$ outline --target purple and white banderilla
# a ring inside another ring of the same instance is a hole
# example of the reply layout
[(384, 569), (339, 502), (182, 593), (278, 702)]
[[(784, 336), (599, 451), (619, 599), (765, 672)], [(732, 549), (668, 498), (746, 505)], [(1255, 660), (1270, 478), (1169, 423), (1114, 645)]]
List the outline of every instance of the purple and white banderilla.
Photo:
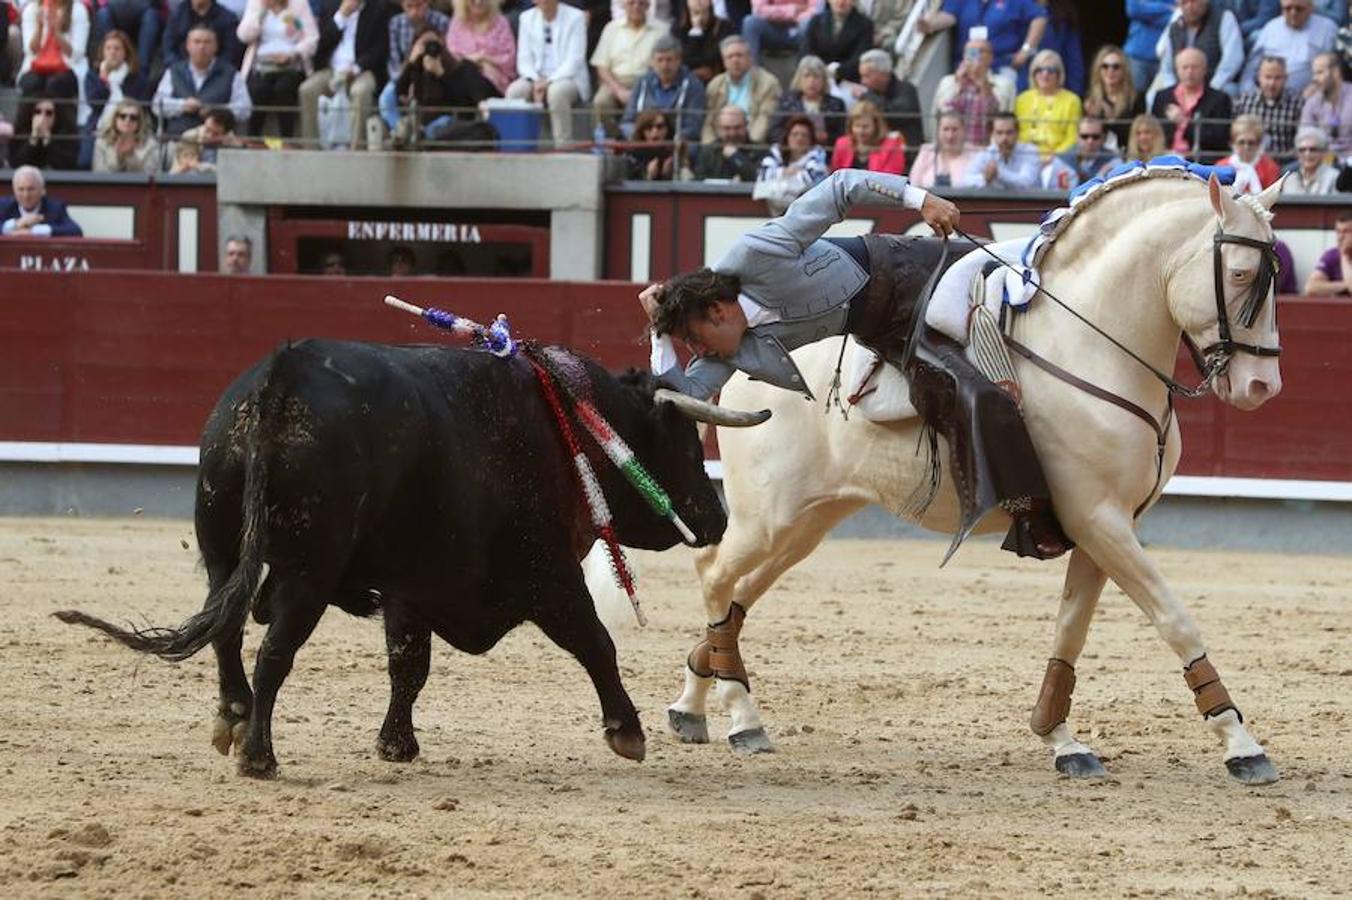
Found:
[(517, 353), (518, 343), (512, 338), (505, 314), (499, 314), (491, 324), (487, 326), (434, 307), (423, 308), (406, 302), (392, 295), (386, 295), (384, 301), (387, 305), (421, 317), (436, 327), (455, 333), (467, 335), (498, 357), (508, 357)]

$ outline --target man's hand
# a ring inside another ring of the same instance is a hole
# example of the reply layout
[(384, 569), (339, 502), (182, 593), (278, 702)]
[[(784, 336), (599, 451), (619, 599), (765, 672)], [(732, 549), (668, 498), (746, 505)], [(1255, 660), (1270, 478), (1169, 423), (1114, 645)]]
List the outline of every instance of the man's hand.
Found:
[(542, 104), (546, 102), (547, 97), (548, 81), (543, 79), (533, 82), (533, 98), (535, 102)]
[(17, 231), (30, 231), (32, 227), (44, 223), (45, 217), (39, 213), (30, 213), (21, 216), (18, 220), (15, 229)]
[(938, 196), (932, 192), (927, 194), (923, 205), (920, 211), (923, 219), (934, 231), (937, 236), (946, 237), (951, 234), (958, 224), (960, 216), (960, 212), (957, 206), (951, 202)]
[(632, 94), (632, 89), (617, 84), (613, 90), (621, 104), (627, 105)]
[(983, 172), (984, 179), (988, 184), (994, 181), (998, 174), (998, 164), (996, 160), (992, 159), (985, 165)]
[(183, 112), (189, 114), (197, 113), (202, 107), (201, 101), (195, 97), (189, 97), (183, 101)]
[(1171, 122), (1177, 123), (1182, 116), (1182, 111), (1180, 106), (1176, 104), (1170, 104), (1166, 107), (1165, 114), (1167, 119)]
[(663, 283), (653, 283), (639, 294), (639, 301), (650, 321), (652, 321), (660, 304), (664, 288)]
[(350, 17), (358, 8), (363, 0), (342, 0), (339, 9), (339, 13), (345, 17)]

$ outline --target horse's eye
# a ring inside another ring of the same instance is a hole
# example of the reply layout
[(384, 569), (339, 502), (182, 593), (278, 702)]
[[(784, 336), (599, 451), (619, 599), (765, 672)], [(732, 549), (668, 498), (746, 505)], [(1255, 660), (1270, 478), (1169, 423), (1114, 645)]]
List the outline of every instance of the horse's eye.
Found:
[(1231, 279), (1239, 283), (1244, 283), (1251, 280), (1254, 273), (1247, 270), (1231, 270)]

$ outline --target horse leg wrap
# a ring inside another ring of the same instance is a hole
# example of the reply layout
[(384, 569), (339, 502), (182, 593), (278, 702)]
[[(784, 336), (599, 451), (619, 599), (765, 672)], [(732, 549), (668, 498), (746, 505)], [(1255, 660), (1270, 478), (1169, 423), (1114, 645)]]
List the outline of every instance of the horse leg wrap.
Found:
[(1242, 715), (1235, 705), (1210, 661), (1203, 655), (1185, 667), (1184, 676), (1188, 687), (1192, 690), (1197, 708), (1204, 718), (1210, 718), (1228, 710), (1234, 710), (1242, 724)]
[(749, 680), (740, 653), (738, 642), (739, 635), (746, 616), (746, 611), (740, 604), (732, 603), (727, 616), (720, 622), (708, 625), (705, 638), (691, 652), (687, 661), (689, 668), (700, 677), (714, 676), (739, 682), (750, 691)]
[(1052, 657), (1048, 662), (1039, 694), (1030, 721), (1030, 729), (1039, 736), (1045, 736), (1058, 726), (1066, 721), (1071, 707), (1071, 699), (1076, 680), (1073, 666), (1062, 660)]

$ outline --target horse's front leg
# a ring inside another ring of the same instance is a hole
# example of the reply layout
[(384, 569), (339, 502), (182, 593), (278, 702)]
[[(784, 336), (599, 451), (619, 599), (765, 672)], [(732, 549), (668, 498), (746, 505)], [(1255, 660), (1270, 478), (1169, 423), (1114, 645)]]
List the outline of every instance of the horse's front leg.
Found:
[(1142, 548), (1127, 516), (1110, 514), (1100, 518), (1081, 543), (1104, 570), (1143, 611), (1183, 664), (1185, 680), (1206, 723), (1220, 738), (1224, 746), (1224, 761), (1231, 776), (1246, 784), (1265, 784), (1277, 781), (1280, 776), (1260, 745), (1244, 727), (1242, 716), (1221, 682), (1210, 660), (1196, 622), (1172, 591)]
[(1107, 774), (1095, 752), (1077, 740), (1067, 723), (1075, 680), (1075, 665), (1083, 649), (1088, 630), (1107, 576), (1082, 547), (1076, 547), (1070, 558), (1057, 619), (1052, 651), (1030, 722), (1030, 728), (1053, 750), (1055, 767), (1058, 772), (1075, 777), (1102, 777)]

